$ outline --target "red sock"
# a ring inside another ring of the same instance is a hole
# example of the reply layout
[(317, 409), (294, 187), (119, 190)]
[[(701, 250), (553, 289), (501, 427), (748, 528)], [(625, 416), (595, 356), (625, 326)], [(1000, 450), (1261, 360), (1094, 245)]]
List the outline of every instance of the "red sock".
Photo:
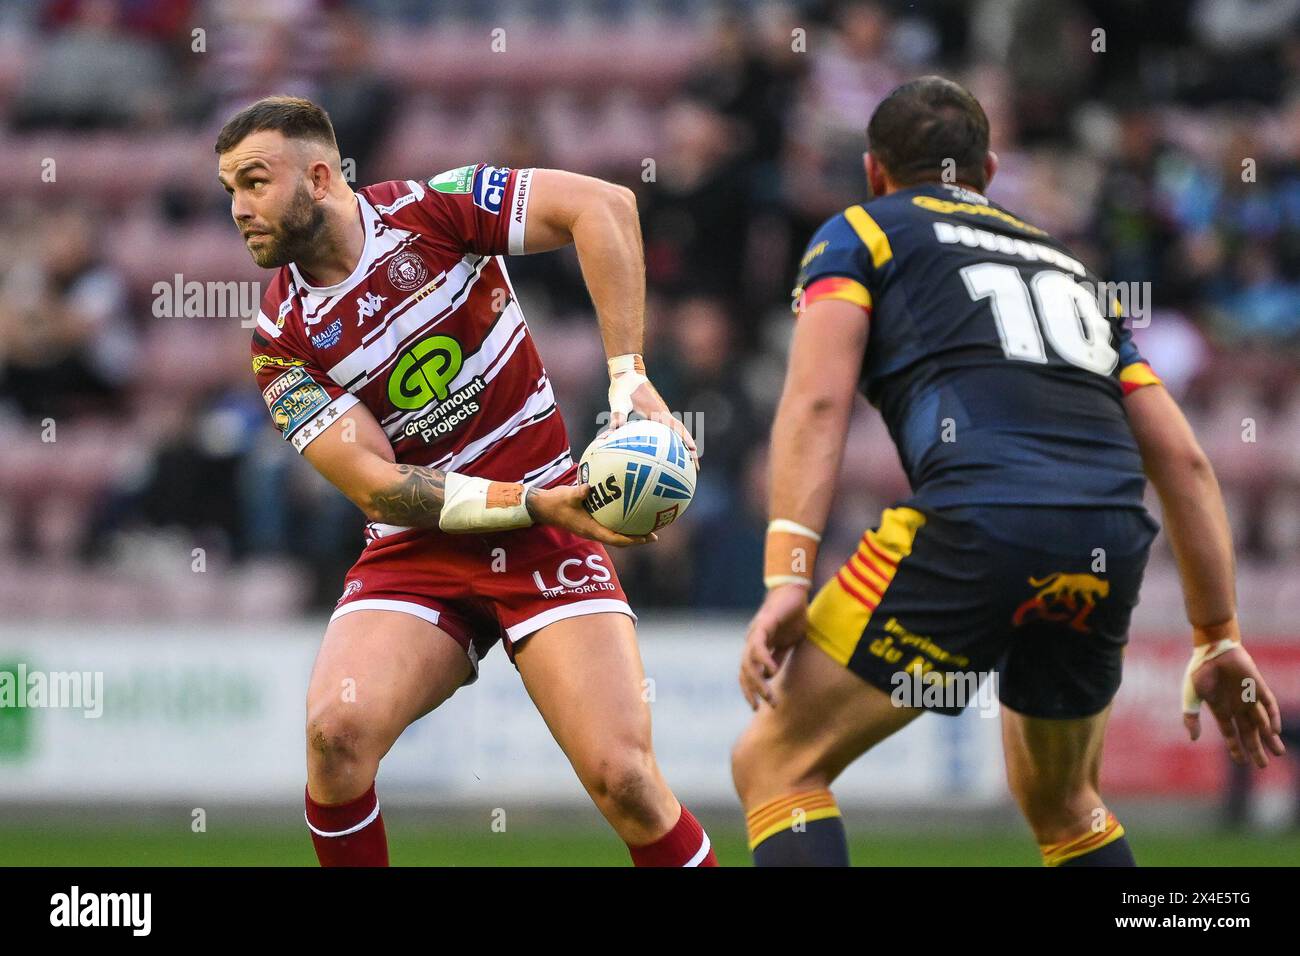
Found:
[(714, 867), (718, 865), (708, 837), (696, 818), (683, 805), (679, 820), (670, 831), (654, 843), (638, 847), (628, 847), (635, 867)]
[(306, 790), (306, 817), (319, 863), (323, 867), (361, 866), (372, 867), (385, 867), (389, 865), (388, 850), (384, 825), (373, 782), (367, 791), (353, 800), (341, 804), (329, 805), (317, 803)]

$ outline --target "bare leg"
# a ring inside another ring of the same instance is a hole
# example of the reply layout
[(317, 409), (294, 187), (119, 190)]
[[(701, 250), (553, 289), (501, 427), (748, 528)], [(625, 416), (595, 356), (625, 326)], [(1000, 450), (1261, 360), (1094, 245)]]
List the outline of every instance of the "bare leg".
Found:
[(668, 833), (678, 821), (682, 809), (660, 772), (652, 750), (650, 706), (643, 696), (644, 673), (631, 618), (619, 613), (600, 613), (561, 620), (539, 630), (518, 647), (515, 660), (530, 696), (598, 809), (628, 846), (648, 845)]

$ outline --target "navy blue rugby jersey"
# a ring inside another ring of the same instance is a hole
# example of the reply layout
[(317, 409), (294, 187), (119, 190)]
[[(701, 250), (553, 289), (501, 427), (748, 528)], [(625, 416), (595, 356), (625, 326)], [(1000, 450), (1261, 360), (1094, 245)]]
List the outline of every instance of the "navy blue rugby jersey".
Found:
[(848, 209), (826, 222), (813, 237), (801, 263), (795, 296), (796, 314), (824, 297), (851, 301), (869, 312), (871, 327), (859, 387), (882, 413), (910, 481), (916, 506), (1020, 505), (1141, 507), (1146, 478), (1121, 399), (1132, 389), (1160, 382), (1138, 351), (1113, 299), (1099, 280), (1050, 235), (967, 188), (935, 183), (908, 188)]

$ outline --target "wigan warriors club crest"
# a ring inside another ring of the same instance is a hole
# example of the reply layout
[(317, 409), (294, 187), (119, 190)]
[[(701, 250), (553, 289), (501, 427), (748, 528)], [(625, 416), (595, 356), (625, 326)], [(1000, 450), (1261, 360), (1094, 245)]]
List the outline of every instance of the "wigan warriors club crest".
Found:
[(413, 291), (426, 282), (429, 276), (427, 267), (416, 253), (407, 250), (395, 257), (389, 264), (387, 273), (390, 283), (396, 288), (405, 292)]

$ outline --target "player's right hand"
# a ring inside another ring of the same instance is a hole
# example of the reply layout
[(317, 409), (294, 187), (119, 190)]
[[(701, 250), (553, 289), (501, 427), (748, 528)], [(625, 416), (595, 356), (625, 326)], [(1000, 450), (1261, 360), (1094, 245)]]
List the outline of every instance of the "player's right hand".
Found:
[(528, 510), (536, 523), (561, 528), (608, 546), (621, 547), (650, 543), (657, 540), (657, 535), (629, 536), (608, 529), (595, 520), (584, 507), (584, 502), (591, 489), (590, 484), (579, 484), (546, 489), (538, 488), (529, 489), (526, 500)]
[(742, 693), (752, 709), (757, 711), (760, 698), (771, 706), (776, 706), (776, 695), (771, 683), (792, 647), (804, 639), (807, 621), (808, 587), (786, 584), (770, 589), (762, 605), (750, 623), (742, 656), (739, 680)]
[[(1231, 760), (1245, 766), (1248, 756), (1261, 769), (1269, 763), (1265, 747), (1279, 757), (1286, 752), (1280, 736), (1281, 728), (1280, 710), (1275, 697), (1265, 683), (1255, 663), (1246, 650), (1239, 645), (1220, 655), (1205, 661), (1189, 676), (1195, 696), (1208, 705), (1227, 744)], [(1187, 709), (1184, 714), (1184, 724), (1193, 742), (1200, 737), (1200, 720), (1198, 711)]]

